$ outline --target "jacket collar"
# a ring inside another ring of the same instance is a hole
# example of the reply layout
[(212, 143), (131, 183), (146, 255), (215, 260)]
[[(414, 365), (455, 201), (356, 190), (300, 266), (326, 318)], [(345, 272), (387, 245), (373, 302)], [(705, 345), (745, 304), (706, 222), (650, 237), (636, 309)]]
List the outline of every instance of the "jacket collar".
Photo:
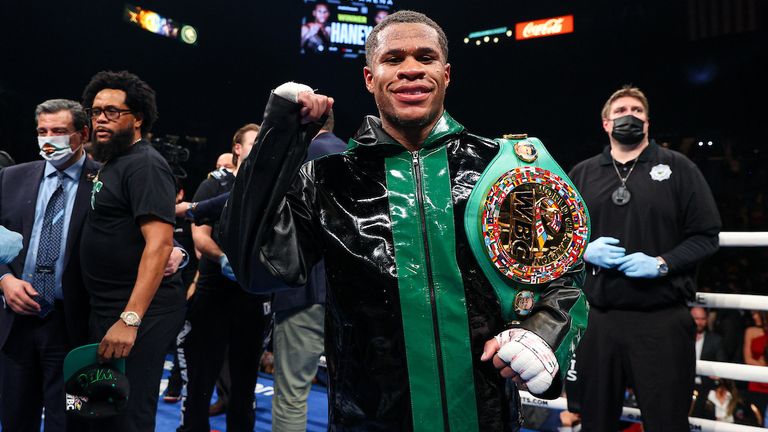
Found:
[[(383, 130), (380, 118), (373, 116), (366, 116), (361, 126), (355, 135), (348, 143), (348, 151), (358, 147), (365, 148), (378, 148), (394, 146), (399, 152), (405, 147), (389, 135)], [(445, 110), (422, 145), (422, 148), (428, 148), (435, 147), (447, 141), (445, 138), (461, 133), (465, 128), (451, 117)]]

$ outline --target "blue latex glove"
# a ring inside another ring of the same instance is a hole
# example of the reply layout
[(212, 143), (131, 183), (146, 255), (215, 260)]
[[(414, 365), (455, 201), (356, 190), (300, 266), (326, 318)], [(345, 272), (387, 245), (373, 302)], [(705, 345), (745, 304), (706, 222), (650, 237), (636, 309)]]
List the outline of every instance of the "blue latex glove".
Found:
[(658, 260), (654, 257), (649, 256), (641, 252), (636, 252), (619, 259), (618, 270), (624, 273), (627, 277), (636, 278), (655, 278), (659, 276), (658, 264)]
[(219, 263), (221, 267), (221, 271), (224, 276), (233, 281), (237, 281), (235, 275), (226, 255), (222, 255), (219, 259)]
[(23, 247), (23, 238), (21, 234), (9, 230), (2, 226), (0, 226), (0, 264), (6, 264), (11, 262), (16, 257)]
[(610, 237), (600, 237), (588, 244), (584, 256), (585, 261), (596, 266), (604, 268), (613, 268), (619, 264), (618, 260), (625, 256), (625, 248), (618, 246), (620, 240)]

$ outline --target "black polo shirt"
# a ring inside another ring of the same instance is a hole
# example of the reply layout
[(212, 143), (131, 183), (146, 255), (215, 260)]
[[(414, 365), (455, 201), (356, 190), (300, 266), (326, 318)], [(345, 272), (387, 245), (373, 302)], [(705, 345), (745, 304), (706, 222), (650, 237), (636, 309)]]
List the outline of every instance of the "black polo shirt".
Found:
[[(591, 241), (604, 236), (618, 238), (627, 255), (640, 251), (652, 257), (662, 256), (668, 264), (670, 273), (665, 277), (650, 279), (627, 278), (623, 273), (613, 269), (589, 268), (584, 290), (592, 307), (637, 310), (648, 310), (683, 304), (695, 295), (695, 266), (716, 251), (721, 222), (712, 194), (703, 176), (694, 163), (680, 153), (659, 146), (652, 141), (640, 155), (626, 185), (631, 193), (631, 199), (624, 207), (612, 203), (612, 194), (621, 184), (613, 164), (609, 146), (600, 154), (577, 164), (569, 175), (586, 202), (591, 220)], [(626, 177), (635, 161), (624, 164), (616, 163), (622, 177)]]

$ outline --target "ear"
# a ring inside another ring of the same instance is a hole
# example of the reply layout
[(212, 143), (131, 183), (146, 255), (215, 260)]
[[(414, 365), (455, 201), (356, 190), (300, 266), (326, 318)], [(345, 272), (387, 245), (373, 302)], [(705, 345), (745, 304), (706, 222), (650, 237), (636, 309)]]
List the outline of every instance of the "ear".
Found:
[(236, 156), (240, 157), (242, 150), (242, 145), (239, 143), (237, 143), (233, 145), (232, 149), (232, 153), (238, 155)]
[(134, 123), (134, 129), (141, 129), (141, 126), (143, 122), (143, 115), (139, 113), (135, 114), (136, 121)]
[(373, 73), (370, 67), (366, 66), (365, 66), (363, 70), (364, 77), (365, 83), (367, 90), (371, 93), (373, 93)]
[(90, 137), (90, 129), (88, 126), (84, 126), (82, 131), (79, 132), (80, 137), (81, 135), (82, 143), (85, 143), (89, 141)]
[(605, 132), (610, 134), (612, 130), (611, 123), (611, 122), (609, 119), (603, 118), (602, 122), (603, 128)]
[(444, 70), (446, 87), (449, 85), (450, 81), (451, 64), (450, 63), (446, 63), (444, 66)]

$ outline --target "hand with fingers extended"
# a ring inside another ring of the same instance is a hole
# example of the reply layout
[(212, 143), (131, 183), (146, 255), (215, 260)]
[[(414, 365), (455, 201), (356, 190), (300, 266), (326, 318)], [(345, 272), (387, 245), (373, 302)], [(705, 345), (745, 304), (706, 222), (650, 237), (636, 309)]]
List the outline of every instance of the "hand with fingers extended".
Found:
[(11, 274), (7, 274), (0, 282), (0, 286), (7, 305), (16, 313), (22, 315), (37, 315), (41, 309), (39, 304), (32, 298), (38, 295), (38, 293), (29, 282), (16, 278)]
[(636, 278), (655, 278), (660, 276), (659, 265), (657, 258), (649, 256), (641, 252), (636, 252), (619, 259), (617, 263), (618, 270), (624, 273), (627, 277)]
[(98, 354), (101, 361), (108, 361), (111, 359), (123, 358), (128, 356), (135, 343), (138, 331), (138, 327), (128, 326), (122, 319), (118, 319), (116, 323), (111, 326), (101, 341), (98, 348)]
[(486, 342), (481, 361), (492, 359), (493, 364), (499, 372), (502, 377), (511, 379), (522, 388), (527, 388), (532, 394), (542, 394), (550, 387), (559, 369), (557, 361), (553, 352), (547, 343), (533, 332), (520, 328), (514, 328), (503, 332)]
[(625, 257), (625, 248), (617, 246), (620, 242), (618, 239), (610, 237), (600, 237), (588, 244), (584, 256), (585, 261), (596, 266), (604, 268), (615, 268), (618, 264), (618, 259)]
[(315, 94), (313, 90), (308, 86), (293, 82), (288, 82), (277, 87), (274, 91), (275, 94), (300, 105), (301, 124), (316, 122), (329, 113), (332, 107), (334, 102), (333, 98), (319, 94)]

